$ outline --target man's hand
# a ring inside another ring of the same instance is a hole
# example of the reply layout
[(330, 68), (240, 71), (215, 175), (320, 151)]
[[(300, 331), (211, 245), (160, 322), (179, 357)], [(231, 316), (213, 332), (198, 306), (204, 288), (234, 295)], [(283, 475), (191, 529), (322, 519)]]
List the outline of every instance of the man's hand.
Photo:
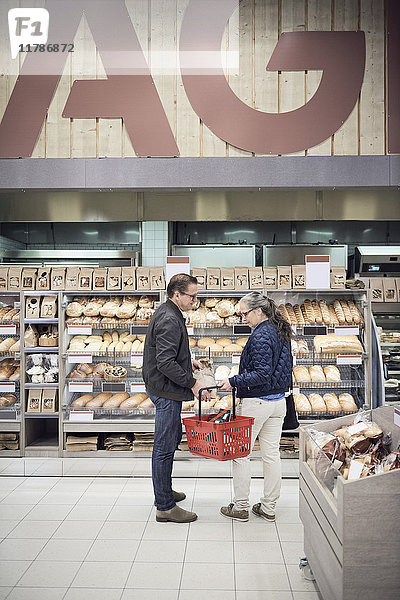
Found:
[(229, 381), (229, 379), (225, 379), (227, 380), (224, 380), (221, 387), (220, 386), (220, 391), (230, 391), (233, 389)]
[(202, 368), (202, 366), (200, 362), (194, 359), (192, 359), (192, 370), (198, 369), (201, 370)]
[[(191, 388), (193, 393), (197, 399), (199, 397), (199, 393), (200, 389), (202, 389), (203, 386), (198, 382), (196, 382), (194, 386)], [(208, 390), (204, 390), (202, 393), (202, 400), (210, 400), (211, 396), (209, 391)]]

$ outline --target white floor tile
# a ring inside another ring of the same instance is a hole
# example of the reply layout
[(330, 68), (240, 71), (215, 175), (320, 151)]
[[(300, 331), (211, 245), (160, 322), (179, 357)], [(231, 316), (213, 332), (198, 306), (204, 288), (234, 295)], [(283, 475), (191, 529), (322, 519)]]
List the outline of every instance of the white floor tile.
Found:
[(145, 527), (145, 522), (120, 522), (106, 521), (103, 525), (97, 539), (104, 539), (102, 540), (111, 539), (127, 539), (140, 540), (143, 534)]
[(225, 503), (219, 502), (212, 506), (208, 505), (206, 506), (202, 505), (198, 505), (193, 507), (194, 512), (198, 515), (198, 521), (195, 522), (204, 523), (226, 523), (232, 520), (230, 520), (220, 514), (220, 507)]
[(9, 535), (12, 530), (19, 524), (19, 520), (0, 520), (0, 539), (4, 538)]
[(86, 588), (107, 588), (124, 589), (126, 581), (131, 568), (131, 562), (113, 562), (111, 568), (105, 568), (104, 562), (93, 562), (85, 561), (81, 566), (71, 586), (71, 587)]
[(161, 545), (158, 541), (146, 540), (142, 540), (135, 558), (135, 562), (163, 562), (182, 563), (184, 558), (186, 543), (186, 541), (170, 541), (164, 540)]
[(148, 505), (150, 508), (154, 503), (154, 494), (149, 492), (143, 491), (128, 491), (124, 490), (121, 494), (116, 501), (116, 506), (133, 506), (137, 505), (142, 506)]
[(233, 541), (233, 528), (232, 523), (225, 522), (223, 523), (206, 523), (197, 521), (190, 524), (188, 540), (191, 541), (197, 540), (198, 541), (219, 541), (217, 540), (226, 541)]
[(59, 477), (29, 477), (24, 480), (20, 485), (20, 489), (25, 490), (35, 490), (33, 489), (41, 490), (41, 489), (45, 490), (49, 490), (62, 479)]
[(80, 562), (53, 562), (50, 569), (47, 561), (34, 561), (16, 585), (24, 587), (42, 587), (46, 588), (61, 587), (69, 587), (75, 576), (81, 564)]
[(22, 520), (8, 535), (9, 538), (18, 538), (22, 539), (35, 538), (50, 538), (55, 532), (60, 525), (62, 521), (32, 521)]
[(294, 591), (293, 594), (293, 600), (322, 600), (322, 598), (319, 593), (315, 591), (299, 592)]
[(82, 492), (78, 491), (54, 491), (52, 490), (41, 499), (40, 503), (41, 505), (56, 504), (66, 505), (68, 504), (73, 505), (81, 499)]
[(54, 539), (83, 539), (87, 540), (94, 539), (98, 534), (103, 524), (103, 521), (74, 521), (64, 521), (54, 535)]
[(313, 582), (305, 579), (302, 574), (298, 566), (292, 565), (287, 565), (287, 569), (289, 577), (291, 587), (293, 592), (313, 592), (318, 591), (317, 584)]
[(0, 562), (0, 580), (3, 586), (15, 586), (20, 579), (31, 564), (31, 561), (15, 560), (17, 561), (4, 561)]
[(291, 591), (273, 591), (269, 590), (267, 595), (263, 589), (259, 591), (236, 591), (236, 600), (293, 600)]
[(68, 588), (63, 588), (59, 587), (55, 588), (43, 588), (19, 587), (15, 587), (12, 591), (10, 595), (8, 596), (8, 600), (62, 600)]
[(66, 505), (42, 505), (40, 502), (38, 505), (34, 506), (30, 512), (25, 516), (25, 521), (37, 520), (46, 521), (61, 521), (65, 519), (71, 510), (72, 506), (68, 504)]
[(87, 588), (70, 588), (67, 592), (63, 599), (64, 600), (120, 600), (122, 591), (122, 589), (109, 589), (111, 588), (103, 589), (95, 588), (91, 589), (86, 587)]
[(243, 523), (235, 521), (233, 523), (233, 531), (234, 541), (263, 541), (278, 542), (278, 534), (274, 523), (268, 523), (263, 519), (257, 518), (257, 522), (245, 522)]
[(2, 500), (1, 504), (10, 505), (14, 505), (18, 504), (29, 505), (29, 504), (34, 505), (41, 501), (45, 495), (46, 492), (42, 491), (21, 491), (20, 492), (18, 488), (9, 494)]
[(233, 545), (231, 541), (188, 541), (185, 558), (185, 563), (209, 563), (214, 562), (217, 564), (233, 563)]
[(305, 557), (304, 546), (303, 542), (282, 542), (281, 544), (285, 562), (287, 564), (295, 565), (299, 566), (300, 558)]
[[(178, 600), (179, 590), (143, 589), (125, 589), (122, 595), (121, 600)], [(68, 600), (68, 598), (64, 599)]]
[(286, 524), (277, 522), (277, 528), (279, 537), (281, 542), (302, 542), (304, 538), (304, 529), (302, 524)]
[(152, 506), (147, 505), (143, 506), (137, 505), (131, 506), (119, 505), (115, 505), (108, 514), (107, 519), (109, 521), (125, 521), (123, 522), (132, 521), (147, 521), (149, 517), (152, 510)]
[(181, 587), (182, 590), (234, 590), (234, 569), (232, 564), (224, 564), (223, 568), (219, 568), (217, 563), (205, 563), (201, 564), (191, 563), (184, 563)]
[(110, 506), (97, 506), (83, 505), (82, 506), (80, 502), (76, 505), (75, 505), (66, 517), (67, 521), (73, 520), (90, 521), (105, 521), (110, 513)]
[(99, 539), (94, 541), (86, 558), (86, 560), (94, 562), (99, 561), (112, 562), (116, 561), (119, 562), (129, 561), (133, 562), (140, 543), (140, 540), (128, 540), (124, 539), (114, 540), (107, 540), (107, 542)]
[(214, 590), (208, 589), (206, 590), (181, 590), (179, 596), (179, 600), (204, 600), (206, 596), (208, 600), (235, 600), (235, 591), (227, 590)]
[(0, 586), (0, 600), (5, 600), (6, 598), (12, 590), (13, 589), (12, 587), (8, 587)]
[(250, 563), (255, 564), (259, 563), (264, 565), (275, 564), (284, 564), (284, 562), (280, 546), (278, 542), (235, 541), (234, 548), (234, 559), (235, 563), (240, 563), (244, 564)]
[(0, 520), (20, 520), (24, 518), (32, 509), (36, 505), (24, 505), (20, 504), (16, 505), (10, 505), (0, 504)]
[(289, 581), (286, 573), (286, 569), (284, 565), (273, 565), (269, 564), (267, 568), (259, 564), (236, 564), (235, 568), (236, 580), (236, 588), (241, 591), (248, 590), (271, 590), (290, 591)]
[(144, 531), (143, 538), (145, 540), (150, 540), (161, 541), (168, 540), (175, 541), (186, 540), (187, 538), (189, 528), (189, 524), (171, 523), (159, 523), (155, 521), (153, 522), (148, 522)]
[[(176, 563), (134, 563), (130, 573), (125, 587), (139, 589), (141, 588), (148, 589), (151, 584), (151, 589), (162, 590), (178, 590), (181, 577), (182, 568), (182, 564)], [(157, 598), (156, 594), (153, 598)]]
[(100, 490), (95, 491), (87, 491), (80, 497), (79, 502), (80, 505), (99, 506), (113, 506), (118, 498), (120, 493), (119, 491), (115, 492), (103, 492)]
[(39, 554), (36, 560), (73, 562), (74, 561), (83, 561), (93, 542), (92, 540), (86, 540), (72, 539), (74, 540), (56, 539), (53, 538), (48, 541), (46, 545)]
[(301, 524), (298, 508), (282, 507), (278, 505), (276, 512), (276, 522), (280, 524), (290, 523), (291, 524)]
[(43, 539), (13, 539), (7, 538), (0, 543), (0, 560), (6, 561), (9, 560), (34, 560), (46, 543), (47, 540)]

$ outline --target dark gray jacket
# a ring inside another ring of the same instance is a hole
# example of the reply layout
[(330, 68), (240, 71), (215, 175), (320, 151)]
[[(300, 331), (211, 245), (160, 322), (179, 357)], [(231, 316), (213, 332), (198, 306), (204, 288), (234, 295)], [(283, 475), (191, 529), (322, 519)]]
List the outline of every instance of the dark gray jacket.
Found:
[(196, 381), (193, 376), (187, 329), (183, 315), (179, 308), (169, 299), (157, 309), (151, 319), (146, 336), (145, 342), (142, 373), (147, 392), (153, 395), (179, 401), (193, 400), (192, 388)]

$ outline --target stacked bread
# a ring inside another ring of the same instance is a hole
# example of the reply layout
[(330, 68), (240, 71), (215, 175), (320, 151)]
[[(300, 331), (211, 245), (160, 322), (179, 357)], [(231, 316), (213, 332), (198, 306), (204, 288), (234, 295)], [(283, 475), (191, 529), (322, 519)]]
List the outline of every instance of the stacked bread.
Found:
[(313, 341), (315, 350), (318, 353), (328, 354), (349, 353), (363, 353), (364, 349), (360, 341), (356, 335), (342, 335), (328, 334), (326, 335), (319, 335), (315, 336)]
[[(248, 338), (246, 337), (240, 337), (234, 340), (226, 337), (215, 338), (207, 337), (202, 337), (197, 340), (197, 348), (208, 352), (209, 350), (212, 352), (224, 352), (241, 353), (243, 349), (247, 342)], [(193, 337), (189, 339), (189, 344), (191, 348), (196, 348), (196, 341)]]
[(19, 352), (20, 350), (20, 340), (12, 337), (8, 337), (0, 341), (0, 352)]
[(67, 323), (113, 323), (148, 322), (154, 312), (154, 298), (145, 295), (139, 296), (126, 295), (128, 296), (114, 296), (108, 297), (96, 296), (89, 298), (84, 296), (76, 297), (66, 306)]
[(226, 298), (212, 297), (199, 301), (193, 310), (187, 312), (188, 324), (206, 324), (218, 326), (236, 324), (241, 322), (241, 318), (239, 315), (239, 298)]
[(17, 396), (14, 394), (10, 393), (8, 394), (4, 394), (0, 396), (0, 408), (6, 408), (15, 404), (18, 400)]
[(308, 342), (304, 339), (300, 339), (296, 340), (292, 339), (291, 341), (292, 353), (295, 356), (309, 357), (309, 351), (307, 343)]
[(329, 304), (323, 300), (318, 301), (314, 300), (306, 299), (302, 305), (297, 304), (293, 305), (289, 303), (279, 305), (279, 309), (283, 317), (292, 325), (304, 326), (305, 325), (325, 325), (330, 326), (350, 324), (359, 325), (363, 325), (363, 318), (354, 301), (350, 300), (335, 299), (333, 303)]
[(129, 393), (125, 392), (116, 393), (114, 394), (110, 392), (102, 392), (95, 396), (91, 394), (84, 394), (73, 401), (69, 407), (73, 408), (108, 409), (133, 410), (131, 409), (149, 410), (155, 407), (149, 397), (144, 393), (138, 393), (131, 396)]
[(1, 306), (0, 309), (0, 323), (5, 323), (9, 322), (14, 323), (19, 323), (20, 319), (20, 310), (16, 309), (9, 305), (5, 305), (7, 306)]
[(347, 393), (340, 394), (339, 396), (333, 393), (326, 393), (322, 395), (316, 393), (312, 393), (307, 396), (304, 394), (296, 394), (293, 396), (297, 412), (318, 412), (320, 413), (342, 411), (349, 412), (356, 412), (358, 408), (352, 395)]
[(68, 351), (73, 352), (106, 352), (110, 353), (117, 352), (143, 352), (144, 346), (145, 335), (140, 335), (130, 334), (126, 331), (121, 333), (115, 330), (111, 332), (106, 331), (99, 335), (78, 335), (71, 338)]
[(5, 358), (0, 363), (0, 381), (20, 381), (20, 370), (19, 361), (16, 361), (10, 358)]
[(293, 369), (293, 378), (295, 382), (300, 383), (340, 383), (341, 381), (341, 377), (339, 369), (335, 365), (330, 365), (322, 368), (320, 365), (314, 365), (309, 367), (297, 365)]

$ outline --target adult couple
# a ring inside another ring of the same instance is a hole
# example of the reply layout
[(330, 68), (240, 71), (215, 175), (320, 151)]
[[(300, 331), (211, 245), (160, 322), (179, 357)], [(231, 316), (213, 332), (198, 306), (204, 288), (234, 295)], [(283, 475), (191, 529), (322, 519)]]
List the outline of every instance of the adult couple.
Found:
[[(200, 368), (199, 363), (191, 358), (184, 312), (192, 309), (197, 299), (197, 279), (184, 273), (172, 276), (167, 288), (168, 300), (156, 310), (150, 322), (146, 337), (143, 362), (143, 376), (148, 394), (156, 407), (152, 475), (156, 506), (156, 520), (160, 522), (190, 522), (198, 519), (196, 514), (178, 507), (177, 503), (186, 497), (184, 493), (172, 490), (172, 470), (174, 455), (182, 436), (181, 413), (181, 403), (198, 396), (201, 386), (193, 376), (193, 369)], [(286, 411), (285, 395), (291, 384), (292, 360), (290, 344), (291, 327), (283, 318), (273, 301), (258, 292), (251, 292), (240, 300), (239, 308), (243, 321), (252, 328), (252, 332), (242, 353), (239, 368), (239, 374), (224, 381), (221, 390), (229, 391), (235, 386), (240, 401), (236, 413), (254, 417), (255, 421), (252, 429), (252, 447), (258, 435), (263, 464), (264, 490), (262, 500), (252, 507), (253, 514), (270, 521), (275, 521), (275, 506), (280, 494), (281, 475), (279, 445), (283, 421)], [(250, 462), (247, 457), (233, 460), (234, 499), (232, 503), (221, 508), (221, 514), (229, 518), (245, 521), (249, 519)], [(201, 397), (209, 400), (209, 393), (205, 392)]]

